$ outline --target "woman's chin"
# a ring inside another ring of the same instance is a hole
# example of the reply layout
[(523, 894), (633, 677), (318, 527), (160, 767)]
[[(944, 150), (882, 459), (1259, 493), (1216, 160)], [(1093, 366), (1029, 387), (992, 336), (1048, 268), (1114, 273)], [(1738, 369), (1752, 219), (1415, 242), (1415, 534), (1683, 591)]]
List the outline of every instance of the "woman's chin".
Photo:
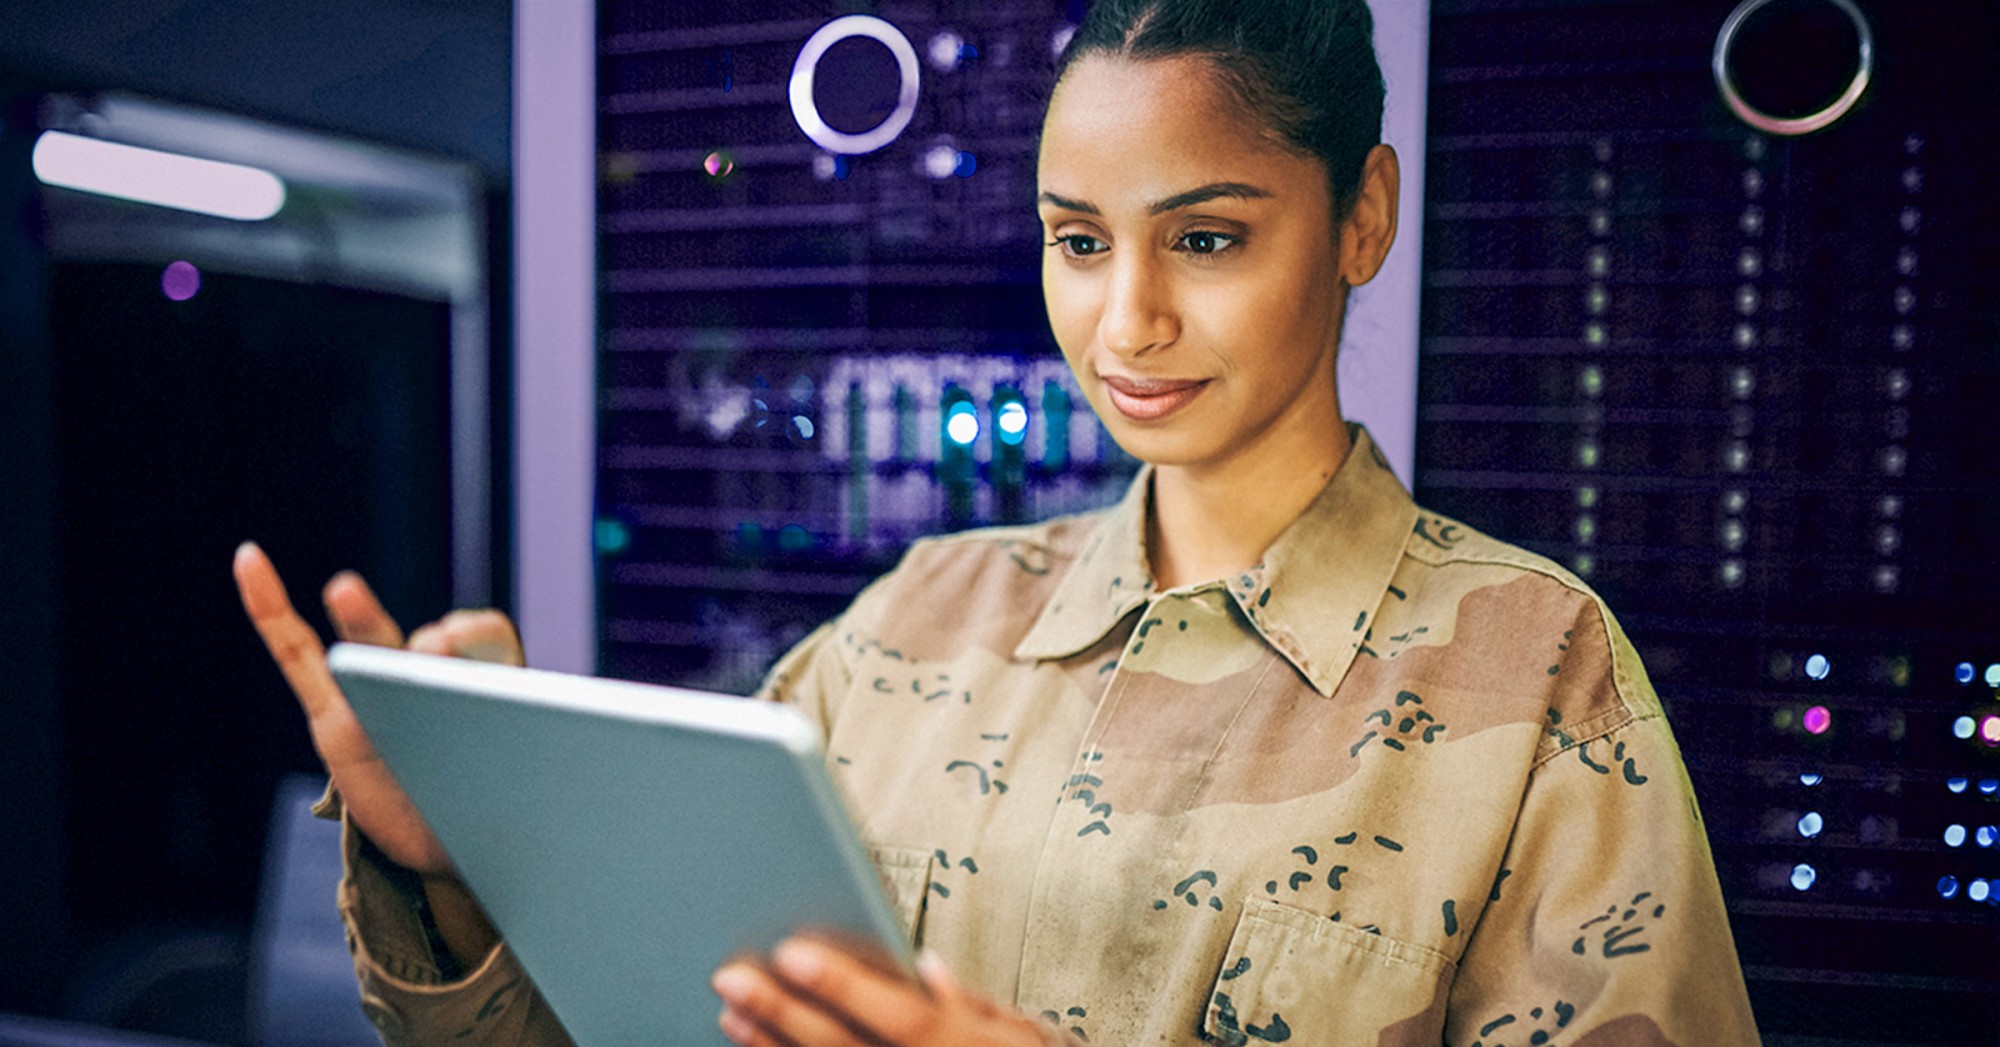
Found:
[(1156, 468), (1175, 468), (1197, 466), (1213, 458), (1218, 451), (1202, 433), (1187, 431), (1176, 431), (1167, 427), (1141, 427), (1128, 424), (1110, 426), (1112, 437), (1129, 455)]

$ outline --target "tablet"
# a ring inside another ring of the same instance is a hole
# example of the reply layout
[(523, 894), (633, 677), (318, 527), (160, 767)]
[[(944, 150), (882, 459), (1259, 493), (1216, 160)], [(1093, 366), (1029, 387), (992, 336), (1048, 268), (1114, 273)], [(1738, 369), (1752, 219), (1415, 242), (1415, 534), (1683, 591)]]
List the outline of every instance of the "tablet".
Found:
[(740, 698), (445, 658), (341, 643), (328, 656), (333, 673), (385, 762), (436, 832), (464, 878), (575, 1041), (584, 1047), (646, 1043), (723, 1044), (709, 976), (723, 961), (745, 950), (766, 951), (796, 930), (816, 931), (860, 945), (907, 972), (912, 970), (908, 944), (827, 774), (817, 728), (791, 707)]

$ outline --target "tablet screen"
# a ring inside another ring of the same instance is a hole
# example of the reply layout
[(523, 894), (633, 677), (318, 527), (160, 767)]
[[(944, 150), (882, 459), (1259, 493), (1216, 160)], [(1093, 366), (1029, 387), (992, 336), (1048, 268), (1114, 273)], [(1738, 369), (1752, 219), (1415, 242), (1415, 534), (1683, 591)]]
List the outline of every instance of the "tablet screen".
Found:
[(816, 727), (791, 708), (745, 699), (342, 644), (329, 654), (334, 674), (388, 765), (435, 830), (467, 883), (578, 1044), (724, 1043), (714, 1023), (720, 1005), (708, 988), (709, 975), (726, 959), (746, 950), (765, 951), (795, 931), (811, 931), (878, 951), (884, 962), (911, 970), (908, 942), (827, 776)]

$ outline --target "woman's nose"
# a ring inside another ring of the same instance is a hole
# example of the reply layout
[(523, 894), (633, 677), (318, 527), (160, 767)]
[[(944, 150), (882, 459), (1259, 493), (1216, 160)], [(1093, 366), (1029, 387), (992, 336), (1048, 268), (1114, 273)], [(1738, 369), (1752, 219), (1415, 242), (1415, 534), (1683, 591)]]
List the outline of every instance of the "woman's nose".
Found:
[(1179, 326), (1163, 276), (1156, 267), (1142, 260), (1118, 259), (1108, 284), (1098, 331), (1100, 340), (1107, 350), (1121, 357), (1134, 358), (1173, 342), (1179, 335)]

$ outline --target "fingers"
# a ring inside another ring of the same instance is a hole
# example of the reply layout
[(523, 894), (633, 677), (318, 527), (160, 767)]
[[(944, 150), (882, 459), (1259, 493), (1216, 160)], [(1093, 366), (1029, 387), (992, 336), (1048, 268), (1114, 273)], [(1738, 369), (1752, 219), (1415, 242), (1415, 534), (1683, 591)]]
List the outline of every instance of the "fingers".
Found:
[(400, 628), (364, 580), (353, 571), (342, 571), (328, 582), (322, 593), (322, 600), (337, 635), (344, 641), (392, 648), (403, 646), (404, 638)]
[(919, 988), (903, 980), (887, 976), (850, 955), (811, 939), (793, 938), (779, 945), (772, 955), (776, 972), (787, 982), (799, 988), (864, 1033), (892, 1044), (914, 1045), (926, 1042), (942, 1018), (942, 1008)]
[(343, 700), (327, 667), (324, 646), (312, 627), (297, 614), (275, 569), (260, 547), (247, 541), (238, 548), (233, 563), (233, 572), (245, 611), (309, 717), (315, 717)]
[(790, 987), (748, 963), (732, 963), (716, 971), (711, 985), (726, 1005), (718, 1024), (730, 1039), (747, 1047), (798, 1045), (802, 1047), (867, 1047), (868, 1042), (814, 999), (797, 995)]
[(510, 619), (498, 610), (455, 610), (438, 621), (420, 628), (410, 636), (408, 646), (412, 651), (519, 666), (525, 664), (524, 653), (516, 631)]

